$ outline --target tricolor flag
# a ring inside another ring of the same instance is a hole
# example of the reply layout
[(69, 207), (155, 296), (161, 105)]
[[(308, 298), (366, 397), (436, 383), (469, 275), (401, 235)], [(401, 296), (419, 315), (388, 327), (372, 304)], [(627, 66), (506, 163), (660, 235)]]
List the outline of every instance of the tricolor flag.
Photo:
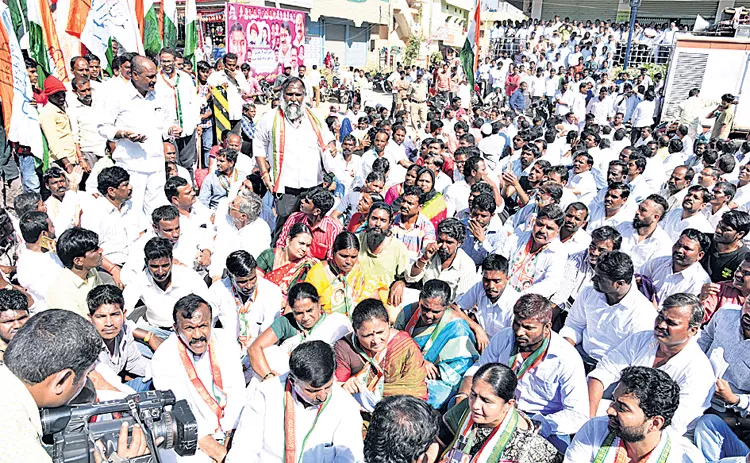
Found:
[(460, 53), (460, 57), (463, 69), (472, 90), (475, 84), (475, 77), (477, 66), (478, 52), (478, 48), (480, 33), (480, 27), (481, 23), (480, 18), (480, 2), (475, 0), (475, 4), (467, 35), (466, 40)]
[(143, 7), (144, 15), (142, 35), (144, 46), (146, 52), (154, 56), (159, 52), (162, 47), (162, 41), (159, 29), (159, 17), (157, 14), (154, 0), (143, 0)]
[(138, 28), (134, 5), (126, 0), (92, 0), (90, 9), (85, 26), (81, 34), (81, 41), (89, 51), (98, 57), (102, 63), (109, 63), (108, 51), (111, 46), (111, 39), (116, 40), (120, 46), (121, 50), (143, 54), (143, 45)]
[(68, 82), (68, 77), (64, 57), (59, 43), (55, 25), (52, 16), (48, 0), (29, 0), (27, 4), (29, 43), (29, 55), (39, 63), (39, 82), (43, 82), (47, 75), (54, 75), (63, 82)]
[(33, 154), (41, 160), (44, 156), (45, 149), (37, 109), (31, 104), (34, 100), (32, 87), (27, 75), (22, 52), (15, 32), (14, 25), (8, 6), (0, 1), (0, 61), (9, 65), (0, 67), (0, 98), (2, 102), (3, 120), (9, 140), (30, 147)]
[(176, 0), (163, 0), (161, 5), (163, 9), (163, 47), (175, 48), (177, 44), (178, 33), (177, 30), (177, 11)]
[(197, 60), (195, 54), (198, 47), (198, 24), (196, 0), (186, 0), (185, 15), (185, 35), (184, 56), (185, 60), (191, 62), (195, 70)]

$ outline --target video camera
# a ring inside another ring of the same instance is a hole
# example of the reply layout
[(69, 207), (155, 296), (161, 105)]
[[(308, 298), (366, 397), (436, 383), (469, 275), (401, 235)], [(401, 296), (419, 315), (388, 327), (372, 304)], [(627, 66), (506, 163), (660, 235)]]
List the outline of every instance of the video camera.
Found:
[[(182, 400), (176, 401), (173, 391), (149, 391), (130, 395), (124, 399), (88, 404), (41, 409), (40, 413), (45, 445), (52, 458), (54, 463), (88, 463), (94, 461), (95, 443), (98, 439), (104, 444), (106, 457), (116, 450), (121, 426), (124, 421), (130, 426), (138, 423), (144, 432), (151, 454), (129, 459), (133, 463), (161, 462), (155, 443), (160, 438), (164, 438), (158, 448), (173, 449), (180, 456), (194, 455), (197, 447), (197, 422), (186, 401)], [(91, 422), (91, 418), (111, 413), (113, 419)], [(51, 436), (52, 443), (47, 442)], [(171, 406), (169, 411), (164, 409)]]

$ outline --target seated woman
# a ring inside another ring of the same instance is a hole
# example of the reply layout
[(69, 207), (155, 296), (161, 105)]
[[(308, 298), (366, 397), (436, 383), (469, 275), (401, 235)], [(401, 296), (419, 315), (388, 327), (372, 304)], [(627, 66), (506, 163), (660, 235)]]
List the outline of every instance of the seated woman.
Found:
[(520, 463), (561, 463), (564, 458), (551, 443), (535, 433), (531, 420), (515, 408), (515, 393), (517, 382), (515, 373), (505, 365), (497, 363), (489, 363), (481, 367), (474, 376), (469, 398), (449, 409), (444, 416), (437, 442), (444, 451), (443, 461), (462, 461), (460, 456), (468, 456), (472, 462), (486, 462), (509, 461)]
[(392, 205), (397, 209), (398, 208), (398, 204), (397, 200), (401, 197), (406, 187), (415, 185), (416, 183), (418, 173), (423, 167), (413, 163), (406, 171), (404, 182), (391, 186), (388, 190), (385, 196), (385, 202)]
[(288, 296), (288, 303), (291, 308), (290, 312), (276, 319), (271, 326), (258, 336), (248, 348), (251, 368), (260, 379), (264, 380), (272, 376), (280, 376), (288, 371), (288, 358), (294, 348), (304, 342), (315, 340), (322, 340), (332, 345), (342, 337), (351, 331), (351, 325), (348, 317), (338, 313), (326, 314), (320, 307), (319, 296), (314, 286), (309, 283), (303, 282), (291, 287)]
[(357, 305), (353, 312), (352, 321), (354, 331), (337, 341), (334, 347), (336, 355), (336, 381), (343, 383), (342, 387), (353, 395), (365, 411), (372, 412), (376, 403), (386, 396), (405, 394), (415, 396), (425, 400), (428, 396), (423, 358), (420, 349), (407, 333), (390, 328), (388, 314), (382, 302), (376, 299), (366, 299)]
[(441, 193), (435, 190), (435, 174), (429, 167), (423, 167), (418, 173), (416, 185), (420, 188), (425, 195), (425, 201), (421, 211), (422, 214), (431, 221), (436, 230), (439, 223), (447, 217), (447, 205)]
[(366, 218), (369, 212), (371, 205), (376, 202), (382, 202), (383, 200), (382, 195), (375, 193), (370, 193), (362, 192), (357, 207), (357, 212), (352, 215), (347, 227), (348, 231), (356, 234), (359, 233), (365, 229), (367, 225)]
[(308, 254), (312, 241), (312, 233), (308, 225), (300, 222), (293, 225), (288, 236), (286, 246), (282, 248), (270, 248), (262, 252), (258, 257), (257, 262), (258, 268), (264, 272), (265, 278), (280, 287), (285, 296), (290, 287), (297, 283), (304, 280), (307, 272), (319, 261)]
[(306, 281), (314, 286), (320, 296), (320, 306), (327, 313), (341, 313), (351, 318), (355, 305), (368, 298), (374, 298), (387, 301), (389, 285), (370, 276), (366, 278), (359, 261), (360, 242), (353, 233), (344, 231), (337, 236), (332, 246), (332, 259), (328, 261), (321, 261), (311, 268), (306, 277)]
[(331, 212), (330, 217), (338, 220), (343, 224), (347, 223), (356, 211), (361, 196), (365, 193), (382, 195), (386, 178), (383, 172), (374, 170), (368, 174), (366, 181), (360, 188), (356, 188), (345, 195), (341, 202)]
[(439, 409), (455, 394), (464, 374), (479, 357), (475, 344), (475, 336), (467, 322), (453, 313), (450, 307), (451, 291), (450, 286), (445, 281), (434, 279), (426, 282), (419, 296), (419, 302), (406, 306), (398, 316), (394, 324), (394, 329), (406, 331), (414, 340), (420, 348), (425, 359), (425, 365), (427, 372), (429, 396), (428, 403), (434, 408)]

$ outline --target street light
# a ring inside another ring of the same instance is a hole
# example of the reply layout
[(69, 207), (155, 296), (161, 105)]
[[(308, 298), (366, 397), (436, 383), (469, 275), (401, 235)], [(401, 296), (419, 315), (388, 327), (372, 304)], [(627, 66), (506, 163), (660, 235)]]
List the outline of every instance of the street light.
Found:
[(633, 32), (637, 13), (637, 9), (641, 6), (641, 0), (629, 0), (629, 4), (631, 9), (631, 14), (629, 32), (627, 44), (626, 48), (626, 52), (623, 70), (627, 70), (629, 64), (632, 41)]

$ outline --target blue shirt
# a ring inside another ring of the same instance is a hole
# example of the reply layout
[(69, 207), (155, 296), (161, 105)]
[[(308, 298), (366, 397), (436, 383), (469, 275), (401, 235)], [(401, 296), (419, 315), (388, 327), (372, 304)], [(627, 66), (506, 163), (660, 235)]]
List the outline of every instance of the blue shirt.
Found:
[(514, 92), (511, 96), (509, 102), (510, 107), (515, 110), (521, 112), (525, 110), (526, 104), (525, 97), (522, 90), (520, 88)]

